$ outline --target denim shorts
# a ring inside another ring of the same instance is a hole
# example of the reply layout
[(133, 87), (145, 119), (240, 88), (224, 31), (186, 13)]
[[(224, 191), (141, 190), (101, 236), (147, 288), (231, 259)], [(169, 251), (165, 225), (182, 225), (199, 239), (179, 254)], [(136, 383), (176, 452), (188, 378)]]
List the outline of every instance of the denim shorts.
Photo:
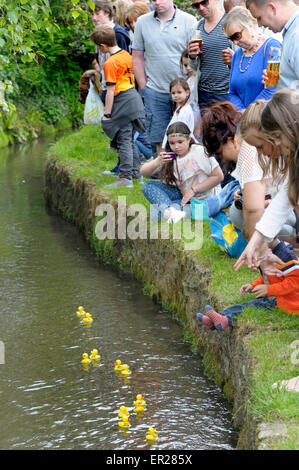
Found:
[(161, 93), (154, 90), (146, 86), (141, 92), (141, 95), (144, 101), (145, 114), (146, 118), (147, 136), (150, 143), (154, 144), (162, 142), (167, 128), (170, 121), (172, 117), (172, 104), (173, 104), (170, 93)]

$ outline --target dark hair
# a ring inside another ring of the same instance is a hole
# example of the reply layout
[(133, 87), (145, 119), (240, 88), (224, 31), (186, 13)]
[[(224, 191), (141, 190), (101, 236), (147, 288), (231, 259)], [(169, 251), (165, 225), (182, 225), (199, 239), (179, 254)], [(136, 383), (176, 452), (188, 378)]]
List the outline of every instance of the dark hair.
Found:
[(189, 58), (188, 52), (188, 48), (185, 48), (182, 53), (181, 55), (180, 62), (180, 70), (183, 76), (184, 75), (185, 75), (184, 67), (183, 63), (183, 59), (185, 58)]
[[(188, 83), (186, 79), (182, 77), (178, 77), (170, 82), (169, 89), (170, 93), (172, 89), (172, 88), (177, 85), (180, 85), (186, 92), (189, 91), (189, 95), (187, 96), (185, 101), (177, 110), (177, 112), (187, 103), (190, 97), (190, 88)], [(175, 107), (174, 109), (176, 109)]]
[[(182, 134), (188, 136), (186, 138), (190, 137), (191, 133), (190, 128), (184, 123), (180, 121), (174, 123), (169, 126), (166, 132), (167, 138), (167, 142), (165, 148), (166, 152), (172, 151), (168, 141), (168, 135), (177, 133)], [(174, 170), (173, 172), (174, 165), (174, 161), (168, 163), (163, 166), (162, 171), (163, 178), (167, 184), (176, 184), (176, 179), (174, 176)], [(191, 137), (189, 144), (189, 148), (195, 143), (194, 139)]]
[[(111, 1), (107, 0), (93, 0), (94, 6), (94, 11), (97, 11), (102, 10), (106, 13), (108, 14), (110, 20), (114, 19), (113, 18), (113, 5)], [(88, 3), (87, 5), (87, 9), (91, 14), (93, 11)]]
[(238, 125), (242, 115), (233, 104), (227, 101), (214, 104), (206, 108), (205, 112), (202, 118), (202, 141), (207, 153), (209, 157), (214, 156), (219, 148), (227, 143), (229, 137), (234, 138), (236, 134)]

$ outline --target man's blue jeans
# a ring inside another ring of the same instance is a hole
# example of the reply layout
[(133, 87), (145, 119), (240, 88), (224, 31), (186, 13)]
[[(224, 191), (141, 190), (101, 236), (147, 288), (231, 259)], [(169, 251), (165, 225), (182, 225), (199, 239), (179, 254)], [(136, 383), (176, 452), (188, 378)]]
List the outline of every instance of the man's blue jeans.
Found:
[(172, 116), (172, 107), (173, 103), (170, 93), (161, 93), (146, 86), (141, 92), (141, 95), (144, 101), (144, 105), (146, 120), (147, 133), (148, 141), (152, 144), (156, 144), (162, 142), (167, 128)]
[(242, 313), (243, 309), (249, 307), (253, 307), (258, 309), (271, 310), (277, 307), (277, 302), (275, 297), (271, 297), (265, 296), (266, 297), (261, 297), (250, 301), (238, 304), (230, 307), (220, 312), (220, 314), (225, 316), (230, 319), (233, 320), (239, 315)]
[(211, 93), (198, 90), (198, 103), (200, 110), (201, 115), (203, 115), (205, 107), (206, 107), (216, 102), (230, 101), (229, 100), (229, 94), (223, 94)]

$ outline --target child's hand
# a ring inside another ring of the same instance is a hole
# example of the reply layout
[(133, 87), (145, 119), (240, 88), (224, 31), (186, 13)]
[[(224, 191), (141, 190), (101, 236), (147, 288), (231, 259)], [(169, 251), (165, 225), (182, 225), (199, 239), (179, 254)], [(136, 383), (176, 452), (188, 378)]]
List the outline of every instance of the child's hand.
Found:
[(165, 164), (173, 161), (173, 159), (167, 152), (163, 151), (159, 154), (159, 157), (162, 164)]
[(233, 194), (234, 201), (241, 198), (240, 192), (239, 188), (238, 190), (236, 190)]
[(181, 206), (185, 206), (190, 200), (194, 195), (194, 191), (192, 189), (190, 190), (189, 191), (185, 193), (184, 197), (183, 197), (181, 202)]
[(267, 285), (263, 284), (259, 285), (258, 285), (253, 288), (252, 291), (253, 294), (256, 294), (256, 298), (263, 297), (268, 295), (268, 289)]
[(249, 284), (242, 285), (240, 289), (241, 296), (242, 295), (244, 295), (246, 293), (251, 292), (253, 288), (252, 284), (249, 283)]

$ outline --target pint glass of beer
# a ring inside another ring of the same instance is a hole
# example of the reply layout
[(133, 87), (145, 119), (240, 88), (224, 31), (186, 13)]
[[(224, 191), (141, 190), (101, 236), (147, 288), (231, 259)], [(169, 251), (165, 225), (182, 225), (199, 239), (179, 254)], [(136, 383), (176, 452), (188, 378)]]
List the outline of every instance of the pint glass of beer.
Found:
[(197, 45), (198, 49), (198, 54), (201, 54), (202, 52), (202, 41), (201, 34), (200, 30), (196, 29), (192, 32), (192, 33), (191, 37), (190, 42)]
[(268, 59), (267, 64), (267, 74), (268, 78), (265, 84), (265, 88), (268, 87), (276, 87), (278, 82), (279, 76), (280, 61), (281, 53), (281, 48), (275, 47), (270, 47)]

